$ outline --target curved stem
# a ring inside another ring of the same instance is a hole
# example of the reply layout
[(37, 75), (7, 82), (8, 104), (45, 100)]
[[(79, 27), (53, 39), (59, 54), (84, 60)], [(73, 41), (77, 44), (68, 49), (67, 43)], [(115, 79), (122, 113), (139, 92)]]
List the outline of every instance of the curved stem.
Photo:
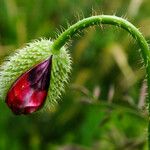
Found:
[(142, 55), (144, 59), (145, 64), (149, 63), (145, 60), (148, 60), (150, 57), (150, 53), (148, 44), (143, 36), (136, 27), (131, 24), (131, 23), (124, 19), (119, 17), (106, 15), (101, 15), (99, 16), (94, 16), (87, 18), (84, 19), (79, 21), (73, 25), (71, 26), (60, 35), (59, 36), (54, 42), (52, 46), (52, 49), (55, 51), (59, 50), (61, 47), (65, 45), (68, 41), (69, 40), (77, 33), (81, 31), (86, 28), (90, 27), (91, 26), (103, 24), (110, 24), (124, 29), (130, 33), (137, 41), (141, 48)]
[[(54, 42), (52, 46), (52, 50), (56, 52), (60, 50), (74, 35), (82, 30), (91, 26), (103, 24), (108, 24), (116, 26), (124, 29), (130, 33), (140, 46), (141, 50), (140, 52), (141, 52), (146, 69), (147, 75), (148, 93), (149, 96), (148, 105), (150, 104), (150, 52), (149, 47), (147, 42), (141, 33), (136, 27), (126, 20), (122, 18), (114, 16), (106, 15), (100, 15), (96, 16), (93, 16), (79, 21), (73, 25), (71, 26), (60, 35)], [(149, 120), (148, 132), (148, 136), (149, 148), (150, 146), (150, 122)], [(149, 118), (150, 116), (150, 106), (148, 106), (149, 110)]]

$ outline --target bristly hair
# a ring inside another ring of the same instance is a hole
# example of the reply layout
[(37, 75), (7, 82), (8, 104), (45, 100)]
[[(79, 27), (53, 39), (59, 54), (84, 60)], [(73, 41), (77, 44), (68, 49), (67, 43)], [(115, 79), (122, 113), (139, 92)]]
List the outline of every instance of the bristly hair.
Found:
[(7, 61), (6, 61), (1, 65), (0, 70), (1, 70), (0, 75), (0, 99), (5, 100), (8, 91), (14, 82), (23, 74), (31, 68), (37, 64), (48, 58), (52, 55), (53, 55), (53, 59), (51, 76), (50, 85), (46, 102), (47, 107), (50, 108), (56, 103), (64, 89), (64, 84), (68, 82), (68, 77), (71, 70), (71, 58), (66, 49), (66, 47), (62, 47), (59, 52), (60, 53), (54, 54), (53, 53), (52, 49), (51, 51), (51, 46), (53, 42), (53, 41), (45, 39), (42, 39), (38, 40), (33, 41), (35, 42), (28, 43), (26, 47), (23, 48), (18, 50), (12, 55), (8, 57), (7, 56)]

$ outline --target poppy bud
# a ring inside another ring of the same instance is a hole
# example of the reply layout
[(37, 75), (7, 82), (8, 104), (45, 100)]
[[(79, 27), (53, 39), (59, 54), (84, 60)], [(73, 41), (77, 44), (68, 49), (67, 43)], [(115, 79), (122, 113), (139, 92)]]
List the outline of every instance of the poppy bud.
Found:
[(1, 67), (0, 80), (0, 95), (1, 99), (5, 100), (9, 108), (16, 114), (29, 114), (38, 110), (46, 103), (46, 106), (50, 108), (56, 103), (61, 94), (64, 89), (64, 84), (68, 79), (68, 74), (71, 69), (71, 60), (69, 55), (65, 47), (61, 48), (56, 54), (51, 48), (53, 42), (49, 40), (41, 39), (41, 40), (30, 43), (25, 47), (17, 51), (14, 55), (9, 57), (8, 61), (4, 62)]

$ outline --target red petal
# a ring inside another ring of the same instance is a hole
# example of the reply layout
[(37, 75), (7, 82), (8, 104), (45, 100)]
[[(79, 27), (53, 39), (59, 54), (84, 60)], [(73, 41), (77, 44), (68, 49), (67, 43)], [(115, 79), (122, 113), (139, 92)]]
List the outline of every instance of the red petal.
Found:
[(29, 114), (34, 112), (40, 109), (43, 105), (46, 99), (48, 90), (49, 89), (51, 72), (52, 60), (52, 55), (50, 58), (39, 64), (22, 75), (20, 76), (12, 86), (8, 92), (6, 100), (7, 105), (9, 106), (12, 111), (16, 114)]

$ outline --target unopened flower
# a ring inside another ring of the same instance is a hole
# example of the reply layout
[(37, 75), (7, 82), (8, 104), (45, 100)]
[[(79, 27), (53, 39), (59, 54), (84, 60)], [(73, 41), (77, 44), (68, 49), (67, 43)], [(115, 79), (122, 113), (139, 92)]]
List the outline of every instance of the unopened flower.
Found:
[(1, 67), (0, 78), (0, 95), (1, 99), (5, 100), (9, 108), (16, 114), (29, 114), (38, 110), (44, 105), (50, 108), (56, 103), (60, 96), (62, 91), (64, 90), (64, 84), (68, 79), (68, 74), (71, 68), (71, 60), (69, 55), (65, 47), (62, 48), (56, 53), (52, 51), (51, 46), (53, 42), (49, 40), (41, 39), (41, 40), (30, 43), (25, 47), (19, 50), (13, 55), (8, 58), (8, 61), (4, 62)]

